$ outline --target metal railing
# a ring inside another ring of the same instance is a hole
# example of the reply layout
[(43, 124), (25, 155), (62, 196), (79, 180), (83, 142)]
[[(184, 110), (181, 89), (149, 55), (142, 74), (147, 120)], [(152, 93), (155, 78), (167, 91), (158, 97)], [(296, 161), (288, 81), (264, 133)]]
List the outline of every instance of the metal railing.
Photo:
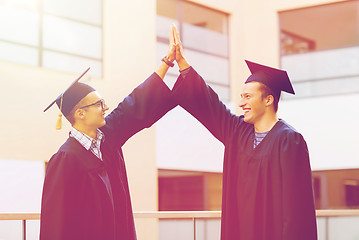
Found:
[[(189, 219), (193, 221), (194, 235), (194, 240), (196, 239), (196, 220), (201, 219), (221, 219), (221, 211), (147, 211), (145, 212), (134, 212), (134, 218), (139, 219), (149, 218), (152, 219)], [(40, 220), (40, 213), (0, 213), (0, 220), (17, 220), (22, 221), (22, 231), (23, 239), (26, 240), (26, 221), (31, 220)], [(326, 227), (328, 227), (328, 217), (343, 217), (354, 216), (359, 217), (359, 209), (340, 209), (336, 210), (316, 210), (316, 216), (319, 218), (326, 218)]]

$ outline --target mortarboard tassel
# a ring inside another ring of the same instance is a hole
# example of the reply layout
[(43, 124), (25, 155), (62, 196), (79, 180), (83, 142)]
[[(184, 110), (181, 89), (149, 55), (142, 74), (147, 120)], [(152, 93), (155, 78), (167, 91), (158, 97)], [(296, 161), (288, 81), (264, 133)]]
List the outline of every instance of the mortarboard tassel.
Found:
[(61, 110), (62, 112), (62, 107), (63, 95), (61, 96), (60, 109), (60, 113), (59, 113), (56, 125), (56, 130), (60, 130), (62, 127), (62, 115)]
[(57, 120), (56, 126), (56, 130), (60, 130), (62, 127), (62, 114), (60, 113)]

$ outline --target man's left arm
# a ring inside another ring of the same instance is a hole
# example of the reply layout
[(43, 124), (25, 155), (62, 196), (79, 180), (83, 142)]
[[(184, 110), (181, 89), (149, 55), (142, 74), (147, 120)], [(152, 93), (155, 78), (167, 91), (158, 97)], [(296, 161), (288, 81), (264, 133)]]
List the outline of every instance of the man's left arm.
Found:
[(282, 192), (283, 214), (283, 240), (300, 240), (304, 239), (309, 240), (317, 240), (317, 234), (315, 210), (312, 183), (312, 178), (308, 151), (306, 143), (301, 134), (293, 132), (288, 134), (281, 144), (280, 158), (282, 169)]
[(133, 90), (131, 94), (126, 97), (106, 118), (106, 124), (103, 128), (103, 130), (111, 133), (118, 141), (121, 146), (132, 136), (141, 130), (149, 127), (162, 117), (162, 116), (177, 105), (173, 103), (171, 96), (171, 91), (166, 85), (157, 73), (154, 73), (140, 85)]
[(136, 133), (145, 128), (148, 128), (170, 110), (176, 106), (172, 100), (171, 96), (171, 92), (163, 80), (169, 68), (175, 59), (175, 49), (173, 30), (173, 26), (171, 26), (171, 30), (169, 36), (169, 46), (167, 54), (162, 60), (159, 68), (140, 85), (133, 90), (131, 94), (126, 97), (106, 118), (106, 124), (103, 128), (104, 131), (109, 130), (118, 141), (117, 141), (121, 146), (132, 136)]

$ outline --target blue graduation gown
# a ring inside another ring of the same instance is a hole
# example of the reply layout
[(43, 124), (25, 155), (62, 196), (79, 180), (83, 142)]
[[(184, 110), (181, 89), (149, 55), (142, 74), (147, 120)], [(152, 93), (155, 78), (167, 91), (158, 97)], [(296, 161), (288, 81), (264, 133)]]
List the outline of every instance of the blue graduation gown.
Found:
[(279, 120), (259, 145), (253, 150), (254, 136), (254, 126), (243, 121), (243, 116), (233, 115), (219, 99), (217, 94), (209, 87), (195, 70), (191, 68), (185, 78), (180, 75), (173, 89), (173, 96), (178, 104), (186, 110), (205, 126), (225, 147), (223, 173), (221, 240), (316, 240), (317, 236), (315, 212), (309, 156), (306, 143), (302, 135), (284, 121)]

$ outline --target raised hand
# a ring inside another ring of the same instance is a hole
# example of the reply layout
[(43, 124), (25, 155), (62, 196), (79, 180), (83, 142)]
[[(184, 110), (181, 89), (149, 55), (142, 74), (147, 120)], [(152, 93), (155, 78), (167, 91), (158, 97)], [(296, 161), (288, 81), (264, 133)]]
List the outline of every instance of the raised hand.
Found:
[(184, 56), (182, 43), (181, 42), (177, 29), (173, 23), (170, 30), (173, 31), (175, 47), (176, 47), (175, 52), (175, 58), (180, 70), (182, 70), (190, 66)]
[(155, 71), (160, 78), (163, 80), (169, 68), (173, 66), (173, 61), (176, 60), (176, 49), (174, 37), (174, 25), (172, 25), (171, 28), (169, 36), (169, 46), (168, 51), (166, 55), (162, 60), (162, 62), (158, 69)]
[(169, 61), (172, 62), (175, 60), (176, 60), (176, 50), (174, 34), (174, 29), (175, 27), (173, 23), (170, 30), (169, 39), (169, 47), (168, 52), (166, 56)]

